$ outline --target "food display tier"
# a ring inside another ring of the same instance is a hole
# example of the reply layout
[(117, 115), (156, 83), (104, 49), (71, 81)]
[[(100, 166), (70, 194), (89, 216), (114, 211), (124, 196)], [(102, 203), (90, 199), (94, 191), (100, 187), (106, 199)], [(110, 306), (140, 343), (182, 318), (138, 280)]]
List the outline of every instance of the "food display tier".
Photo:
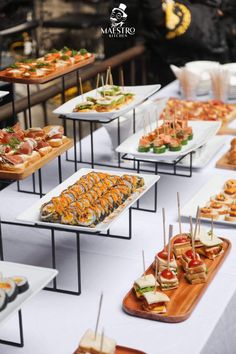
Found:
[[(231, 243), (228, 239), (221, 238), (223, 242), (223, 248), (224, 252), (213, 260), (203, 258), (208, 270), (206, 283), (199, 284), (195, 285), (189, 284), (185, 278), (185, 274), (178, 261), (178, 270), (179, 288), (163, 292), (170, 298), (170, 302), (167, 305), (167, 312), (164, 314), (157, 314), (146, 311), (142, 308), (142, 301), (138, 300), (132, 289), (129, 292), (125, 297), (123, 301), (123, 308), (125, 312), (131, 315), (152, 320), (172, 323), (176, 323), (184, 321), (188, 319), (213, 279), (215, 275), (216, 275), (227, 256), (231, 248)], [(155, 274), (152, 265), (147, 270), (145, 274)], [(159, 291), (158, 287), (156, 291)]]
[(131, 207), (152, 187), (157, 183), (160, 177), (155, 175), (146, 175), (136, 174), (132, 173), (132, 175), (142, 177), (144, 180), (144, 186), (140, 188), (135, 192), (119, 207), (103, 221), (99, 223), (93, 227), (86, 227), (74, 225), (68, 225), (57, 223), (53, 223), (42, 221), (40, 218), (40, 209), (43, 204), (51, 200), (52, 197), (59, 196), (61, 192), (70, 186), (78, 180), (84, 175), (87, 175), (90, 171), (108, 173), (111, 175), (121, 176), (125, 173), (116, 171), (93, 170), (91, 169), (83, 168), (81, 169), (51, 191), (36, 203), (17, 217), (17, 220), (42, 226), (70, 230), (76, 232), (81, 232), (85, 231), (94, 233), (99, 232), (107, 232), (116, 221)]
[(24, 303), (34, 296), (48, 284), (51, 280), (57, 276), (58, 272), (57, 270), (26, 265), (15, 263), (0, 261), (0, 269), (2, 274), (6, 277), (17, 275), (25, 276), (28, 280), (29, 284), (29, 288), (25, 293), (19, 294), (13, 302), (9, 303), (5, 309), (0, 312), (0, 326), (2, 326), (9, 317), (14, 313), (21, 308)]
[(38, 78), (26, 78), (28, 79), (22, 78), (16, 78), (10, 77), (6, 75), (6, 71), (4, 70), (0, 72), (0, 81), (10, 82), (11, 83), (32, 84), (43, 84), (75, 71), (85, 67), (86, 66), (93, 63), (95, 61), (95, 57), (93, 54), (93, 56), (78, 63), (73, 65), (68, 66), (64, 68), (55, 70), (56, 71), (44, 77)]
[(42, 157), (38, 160), (29, 164), (25, 169), (14, 171), (7, 171), (2, 169), (2, 171), (0, 168), (0, 179), (7, 180), (22, 180), (31, 175), (51, 161), (62, 154), (70, 149), (73, 145), (73, 140), (68, 138), (67, 139), (62, 145), (58, 147), (54, 147), (51, 152)]

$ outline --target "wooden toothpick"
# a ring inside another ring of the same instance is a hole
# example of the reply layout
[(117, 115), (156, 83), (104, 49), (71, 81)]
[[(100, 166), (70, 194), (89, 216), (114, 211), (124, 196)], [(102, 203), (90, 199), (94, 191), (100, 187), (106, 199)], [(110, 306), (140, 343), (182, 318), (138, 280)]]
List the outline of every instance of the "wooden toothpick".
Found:
[(96, 91), (98, 89), (99, 85), (100, 77), (100, 73), (97, 74), (96, 87)]
[(83, 89), (81, 77), (79, 77), (80, 91), (82, 98), (82, 99), (84, 102)]
[(211, 219), (211, 241), (213, 238), (213, 226), (214, 228), (213, 223), (213, 216)]
[(110, 68), (110, 72), (109, 75), (110, 81), (110, 85), (114, 86), (113, 85), (113, 78), (111, 70), (111, 66)]
[(154, 293), (156, 293), (157, 287), (157, 275), (158, 273), (157, 268), (158, 270), (157, 258), (155, 258), (155, 286)]
[(195, 241), (193, 233), (193, 229), (192, 216), (189, 217), (190, 221), (190, 228), (192, 243), (192, 249), (194, 257), (194, 259), (196, 255), (195, 252)]
[(102, 88), (103, 92), (103, 97), (105, 97), (105, 93), (104, 80), (103, 75), (101, 75)]
[(121, 86), (123, 89), (124, 91), (124, 84), (125, 86), (124, 79), (124, 73), (123, 68), (121, 68), (120, 73), (121, 77), (120, 75), (121, 85)]
[(105, 83), (107, 86), (108, 82), (108, 81), (110, 74), (111, 67), (110, 66), (107, 68), (106, 75)]
[(144, 250), (142, 250), (142, 254), (143, 266), (143, 273), (146, 280), (146, 276), (145, 272), (146, 274), (145, 260)]
[[(193, 239), (194, 245), (195, 243), (195, 241), (197, 232), (199, 217), (200, 213), (200, 209), (198, 205), (196, 216), (196, 220)], [(194, 257), (195, 255), (195, 246), (194, 248)]]
[(103, 293), (101, 293), (99, 304), (98, 314), (97, 317), (95, 331), (95, 339), (96, 341), (98, 328), (100, 317), (102, 304), (103, 298)]
[(165, 212), (165, 208), (162, 208), (162, 212), (163, 224), (163, 235), (164, 249), (165, 251), (166, 245), (166, 219)]
[(100, 348), (100, 352), (98, 353), (102, 354), (104, 341), (104, 329), (103, 327), (101, 338)]
[(180, 201), (179, 192), (177, 192), (177, 198), (178, 212), (179, 229), (180, 234), (182, 235), (182, 231), (181, 218), (180, 205)]
[(171, 240), (173, 233), (173, 225), (169, 225), (169, 238), (168, 242), (169, 240), (168, 247), (168, 258), (167, 265), (167, 269), (169, 269), (170, 260), (171, 248)]

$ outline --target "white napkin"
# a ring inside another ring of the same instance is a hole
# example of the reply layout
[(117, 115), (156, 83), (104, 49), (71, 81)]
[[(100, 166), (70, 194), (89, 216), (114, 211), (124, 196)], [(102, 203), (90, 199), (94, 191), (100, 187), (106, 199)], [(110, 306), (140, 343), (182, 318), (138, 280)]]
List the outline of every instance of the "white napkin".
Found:
[(180, 68), (174, 65), (170, 65), (171, 69), (180, 83), (184, 97), (187, 99), (193, 99), (195, 96), (197, 87), (201, 78), (202, 77), (198, 74), (193, 72), (186, 68), (187, 67)]
[(210, 70), (212, 93), (215, 99), (225, 102), (227, 100), (228, 94), (229, 85), (230, 77), (229, 71), (227, 69), (220, 67)]

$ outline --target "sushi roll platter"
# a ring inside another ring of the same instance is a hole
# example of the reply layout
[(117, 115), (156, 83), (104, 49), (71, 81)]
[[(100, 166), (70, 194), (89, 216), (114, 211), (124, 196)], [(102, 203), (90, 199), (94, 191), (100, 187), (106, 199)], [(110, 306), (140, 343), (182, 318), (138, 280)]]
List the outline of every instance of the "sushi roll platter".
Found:
[(2, 325), (7, 318), (14, 312), (20, 309), (25, 302), (41, 290), (57, 275), (58, 271), (53, 269), (44, 268), (21, 264), (2, 261), (0, 261), (0, 325)]
[(27, 210), (17, 217), (18, 220), (30, 222), (41, 225), (48, 225), (49, 227), (54, 223), (57, 227), (76, 230), (83, 230), (95, 232), (100, 231), (107, 231), (113, 222), (159, 180), (159, 176), (132, 174), (125, 174), (121, 172), (103, 171), (83, 168), (69, 178), (50, 192)]
[(1, 273), (0, 278), (0, 311), (4, 310), (6, 308), (7, 304), (13, 301), (17, 298), (17, 296), (23, 293), (29, 289), (29, 284), (27, 278), (23, 276), (18, 276), (4, 277)]

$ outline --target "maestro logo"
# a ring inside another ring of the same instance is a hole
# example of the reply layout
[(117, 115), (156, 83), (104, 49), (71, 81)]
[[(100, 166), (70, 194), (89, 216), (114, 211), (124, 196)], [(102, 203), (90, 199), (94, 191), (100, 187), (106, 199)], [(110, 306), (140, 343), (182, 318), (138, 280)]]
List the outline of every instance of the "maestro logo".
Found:
[(134, 35), (136, 31), (134, 27), (128, 27), (124, 26), (128, 16), (125, 11), (127, 7), (125, 4), (121, 3), (120, 4), (118, 8), (117, 7), (113, 8), (113, 9), (110, 16), (111, 26), (112, 27), (102, 28), (101, 27), (101, 31), (103, 35), (107, 35), (112, 38), (124, 38), (129, 36), (127, 35)]

